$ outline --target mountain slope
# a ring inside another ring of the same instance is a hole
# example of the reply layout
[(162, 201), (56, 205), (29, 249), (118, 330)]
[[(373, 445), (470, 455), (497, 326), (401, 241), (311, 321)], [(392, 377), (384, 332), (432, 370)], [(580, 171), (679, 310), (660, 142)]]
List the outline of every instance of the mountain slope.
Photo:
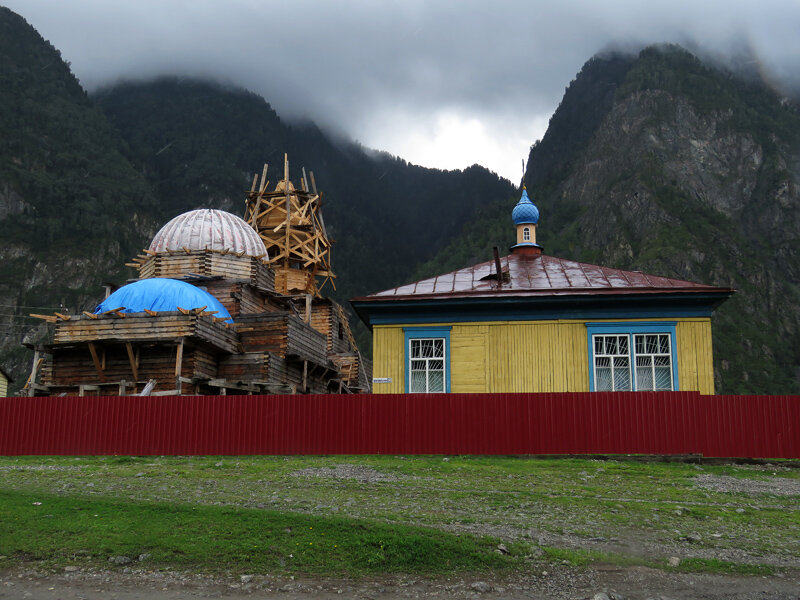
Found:
[(92, 308), (100, 285), (106, 279), (118, 279), (124, 271), (123, 262), (141, 245), (145, 232), (152, 227), (149, 216), (156, 204), (148, 184), (123, 155), (123, 142), (115, 130), (92, 104), (56, 50), (19, 16), (0, 6), (0, 240), (0, 361), (20, 383), (30, 368), (30, 356), (20, 346), (20, 341), (35, 341), (44, 329), (27, 313), (60, 306)]
[[(568, 89), (542, 141), (532, 147), (526, 177), (528, 188), (542, 215), (537, 236), (548, 254), (599, 264), (738, 288), (738, 293), (718, 310), (713, 323), (717, 392), (781, 394), (800, 392), (800, 155), (800, 118), (795, 110), (762, 85), (742, 82), (729, 74), (711, 69), (683, 50), (669, 47), (645, 49), (638, 57), (598, 57), (589, 61)], [(461, 235), (486, 257), (499, 232), (505, 230), (504, 247), (511, 243), (510, 210), (514, 203), (503, 203), (484, 211), (487, 219)], [(447, 259), (431, 261), (421, 273), (455, 268)], [(450, 258), (459, 244), (457, 240), (441, 254)], [(584, 106), (594, 107), (585, 120), (580, 117)]]

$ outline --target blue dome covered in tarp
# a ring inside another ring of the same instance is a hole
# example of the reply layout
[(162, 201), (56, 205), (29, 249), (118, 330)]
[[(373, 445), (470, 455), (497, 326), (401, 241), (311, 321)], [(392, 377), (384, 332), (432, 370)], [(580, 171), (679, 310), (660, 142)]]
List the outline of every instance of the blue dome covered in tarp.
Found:
[(214, 316), (224, 318), (229, 322), (233, 322), (231, 316), (222, 304), (213, 296), (207, 292), (195, 286), (185, 282), (166, 278), (150, 278), (137, 281), (119, 288), (94, 309), (97, 314), (123, 307), (121, 312), (132, 313), (142, 312), (146, 309), (157, 312), (166, 311), (176, 311), (178, 307), (187, 310), (204, 307), (209, 311), (217, 311)]
[(512, 211), (512, 218), (515, 225), (526, 224), (538, 224), (539, 214), (538, 209), (529, 198), (525, 189), (523, 189), (521, 198)]

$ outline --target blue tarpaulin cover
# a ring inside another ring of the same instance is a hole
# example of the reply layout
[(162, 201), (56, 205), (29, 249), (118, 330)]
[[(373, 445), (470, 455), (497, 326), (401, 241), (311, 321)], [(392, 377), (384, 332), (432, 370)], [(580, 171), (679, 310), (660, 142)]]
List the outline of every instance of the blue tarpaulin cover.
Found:
[(214, 296), (203, 290), (186, 282), (165, 278), (151, 278), (137, 281), (119, 288), (101, 303), (97, 307), (94, 312), (97, 314), (123, 307), (123, 312), (130, 313), (143, 312), (145, 309), (158, 312), (163, 311), (176, 311), (178, 307), (188, 310), (205, 306), (207, 311), (217, 311), (216, 317), (226, 318), (228, 322), (233, 323), (232, 318), (225, 308)]

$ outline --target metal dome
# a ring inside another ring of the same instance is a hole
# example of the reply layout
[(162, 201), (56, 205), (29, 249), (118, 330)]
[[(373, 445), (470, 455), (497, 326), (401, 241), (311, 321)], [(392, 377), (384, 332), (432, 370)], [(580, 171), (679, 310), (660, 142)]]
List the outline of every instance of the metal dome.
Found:
[(525, 189), (523, 189), (521, 198), (512, 211), (512, 218), (515, 225), (526, 224), (537, 224), (539, 219), (539, 213), (538, 209), (529, 198)]
[(239, 217), (224, 211), (212, 209), (198, 209), (178, 215), (163, 226), (153, 239), (149, 247), (151, 252), (161, 252), (181, 250), (185, 248), (189, 250), (202, 250), (207, 249), (243, 253), (250, 256), (267, 256), (266, 246), (254, 229)]
[(232, 322), (231, 316), (219, 300), (206, 291), (188, 283), (182, 281), (166, 278), (151, 278), (137, 281), (121, 287), (99, 304), (95, 310), (97, 314), (123, 307), (122, 313), (142, 313), (145, 309), (158, 312), (163, 311), (176, 311), (178, 307), (188, 310), (205, 307), (209, 311), (217, 311), (215, 316), (225, 318), (228, 322)]

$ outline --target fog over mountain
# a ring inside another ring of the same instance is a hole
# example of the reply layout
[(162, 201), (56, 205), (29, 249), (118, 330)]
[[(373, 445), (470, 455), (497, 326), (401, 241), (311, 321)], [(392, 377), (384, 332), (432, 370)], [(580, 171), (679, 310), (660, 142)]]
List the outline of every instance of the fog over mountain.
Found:
[(567, 0), (558, 4), (512, 0), (493, 2), (427, 2), (419, 0), (396, 2), (269, 2), (192, 0), (119, 2), (100, 0), (6, 0), (6, 5), (23, 16), (62, 53), (85, 88), (91, 91), (122, 79), (139, 79), (168, 74), (207, 77), (245, 87), (265, 97), (284, 118), (309, 118), (321, 126), (428, 167), (462, 168), (476, 162), (518, 182), (521, 158), (527, 157), (529, 145), (541, 137), (565, 89), (587, 57), (610, 48), (637, 50), (650, 43), (677, 42), (704, 56), (756, 74), (784, 93), (797, 91), (800, 60), (800, 3), (791, 1), (751, 2), (653, 0), (646, 3), (623, 0), (601, 3)]

